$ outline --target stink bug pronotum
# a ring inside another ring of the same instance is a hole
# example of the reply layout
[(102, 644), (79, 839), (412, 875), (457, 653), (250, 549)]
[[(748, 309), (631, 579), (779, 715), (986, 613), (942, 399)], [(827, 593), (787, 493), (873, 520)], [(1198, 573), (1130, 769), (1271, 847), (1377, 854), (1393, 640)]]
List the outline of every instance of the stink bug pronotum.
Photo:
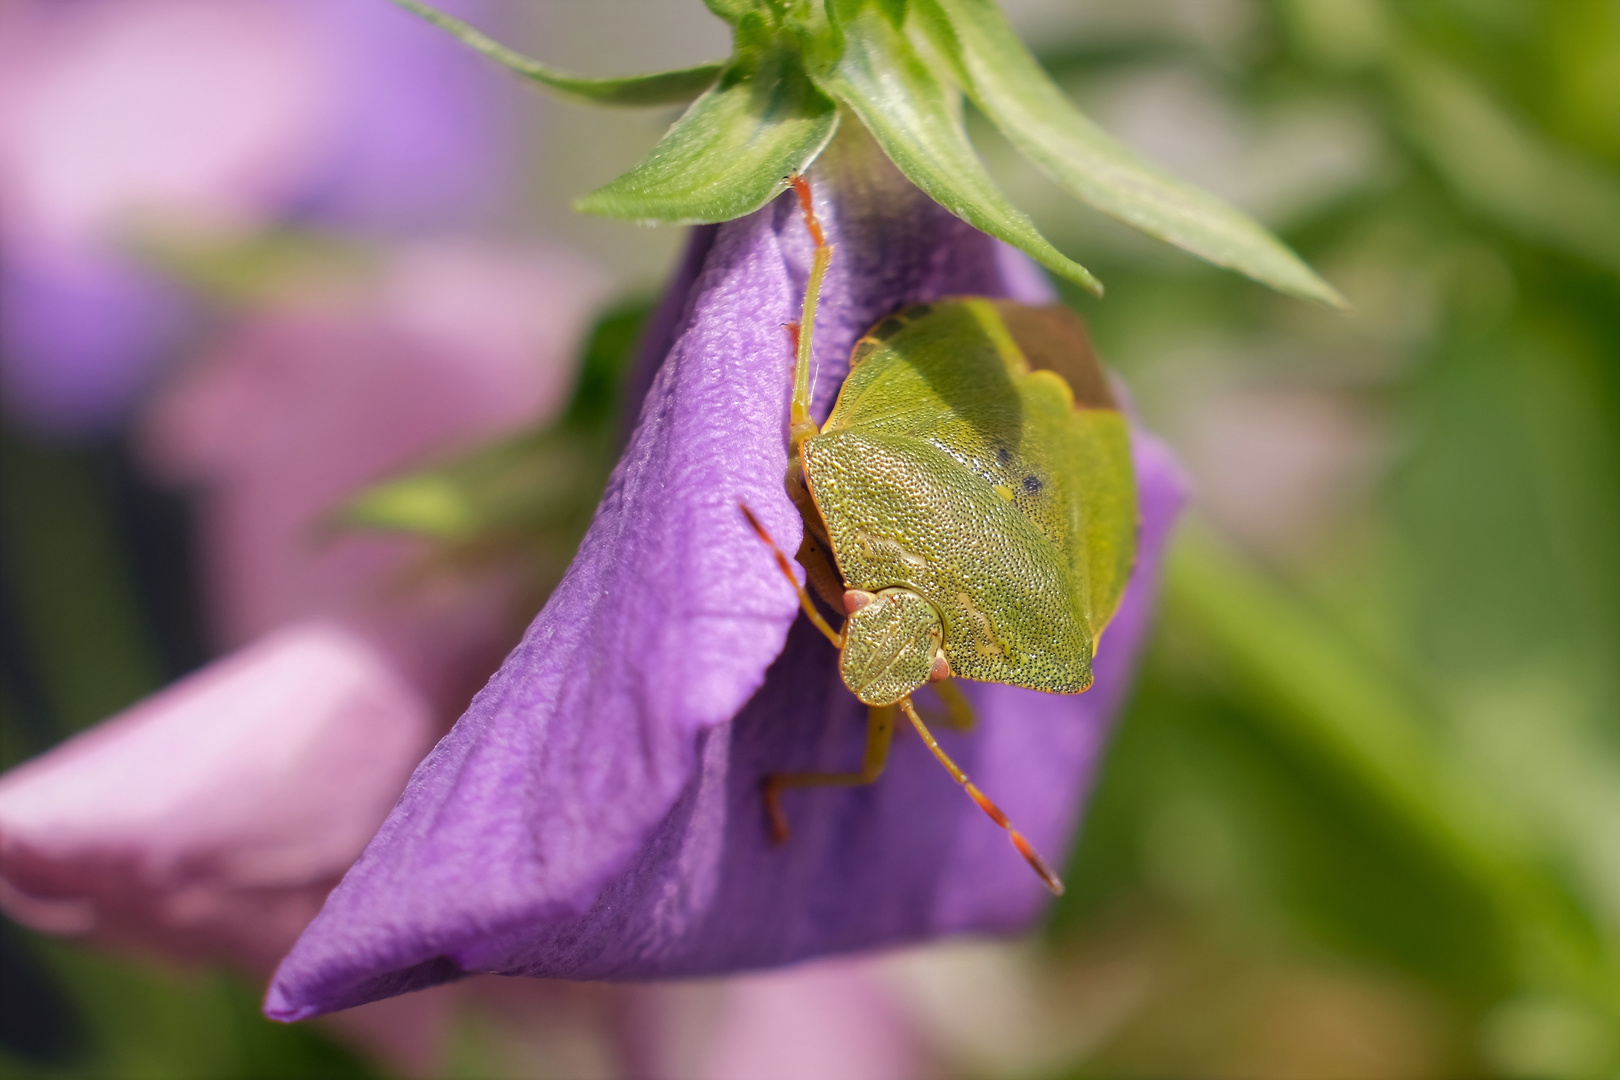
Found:
[(870, 711), (866, 751), (860, 772), (771, 774), (762, 785), (773, 836), (784, 841), (788, 832), (778, 798), (785, 787), (870, 784), (884, 769), (898, 705), (937, 759), (997, 824), (1055, 894), (1063, 890), (1057, 875), (1000, 811), (943, 751), (912, 703), (911, 695), (931, 681), (959, 717), (968, 707), (947, 680), (954, 676), (1057, 693), (1086, 691), (1098, 639), (1118, 605), (1134, 559), (1137, 513), (1128, 426), (1072, 312), (975, 297), (957, 297), (909, 308), (880, 321), (853, 348), (848, 377), (824, 426), (810, 417), (810, 344), (820, 289), (831, 255), (802, 176), (793, 179), (815, 249), (795, 342), (788, 487), (806, 521), (805, 543), (799, 554), (813, 588), (848, 615), (840, 631), (833, 630), (792, 572), (790, 562), (746, 506), (741, 509), (797, 590), (805, 614), (840, 651), (841, 678)]

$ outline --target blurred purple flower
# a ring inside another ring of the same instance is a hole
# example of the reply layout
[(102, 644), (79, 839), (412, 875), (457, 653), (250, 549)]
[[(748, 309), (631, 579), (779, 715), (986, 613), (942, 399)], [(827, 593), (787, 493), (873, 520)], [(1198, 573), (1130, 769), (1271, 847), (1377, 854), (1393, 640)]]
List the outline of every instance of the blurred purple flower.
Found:
[(345, 295), (328, 281), (252, 313), (224, 334), (153, 402), (141, 422), (143, 454), (155, 474), (198, 493), (204, 575), (218, 639), (237, 647), (290, 620), (314, 616), (341, 620), (385, 648), (409, 678), (453, 717), (515, 638), (511, 583), (499, 574), (430, 576), (402, 584), (407, 569), (425, 552), (420, 538), (360, 532), (323, 536), (322, 522), (358, 490), (427, 458), (448, 455), (551, 418), (567, 399), (576, 347), (608, 283), (596, 267), (565, 253), (453, 241), (401, 244), (377, 275)]
[(500, 182), (503, 79), (455, 44), (389, 4), (356, 0), (89, 0), (71, 5), (26, 0), (0, 7), (0, 384), (12, 416), (38, 431), (71, 435), (95, 433), (123, 419), (188, 321), (184, 291), (155, 277), (127, 252), (132, 238), (177, 229), (236, 233), (290, 220), (354, 227), (413, 227), (462, 220), (489, 202)]
[(0, 257), (0, 369), (0, 396), (9, 415), (33, 430), (61, 434), (90, 431), (123, 414), (151, 380), (151, 364), (178, 343), (191, 311), (183, 291), (122, 261), (93, 254), (64, 254), (32, 260)]
[[(651, 348), (667, 354), (645, 399), (640, 420), (573, 566), (518, 648), (414, 775), (399, 805), (280, 967), (265, 1003), (269, 1016), (294, 1021), (482, 971), (586, 979), (699, 975), (784, 964), (807, 957), (968, 931), (1013, 931), (1043, 910), (1043, 886), (915, 739), (898, 740), (886, 775), (871, 788), (793, 792), (786, 803), (797, 833), (780, 849), (765, 838), (758, 783), (767, 771), (845, 767), (859, 759), (865, 711), (839, 682), (833, 650), (797, 616), (796, 598), (735, 508), (745, 500), (790, 551), (803, 527), (782, 486), (790, 362), (785, 325), (796, 318), (809, 244), (791, 201), (782, 200), (749, 217), (697, 234), (690, 286)], [(817, 328), (817, 400), (823, 416), (844, 375), (854, 338), (882, 316), (908, 303), (961, 292), (1044, 301), (1045, 288), (1022, 261), (909, 187), (883, 158), (845, 151), (824, 156), (815, 177), (835, 255)], [(1054, 697), (991, 684), (969, 687), (982, 721), (973, 735), (941, 739), (1044, 851), (1065, 851), (1109, 721), (1121, 702), (1148, 619), (1157, 561), (1183, 493), (1178, 470), (1160, 444), (1140, 434), (1135, 445), (1144, 519), (1138, 570), (1098, 661), (1095, 687), (1082, 697)]]

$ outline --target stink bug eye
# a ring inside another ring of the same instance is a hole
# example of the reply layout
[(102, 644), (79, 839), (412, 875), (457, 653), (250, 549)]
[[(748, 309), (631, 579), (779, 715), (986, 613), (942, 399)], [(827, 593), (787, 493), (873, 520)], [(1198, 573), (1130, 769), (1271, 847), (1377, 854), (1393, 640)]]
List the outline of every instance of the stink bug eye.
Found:
[(1076, 316), (1062, 308), (1039, 308), (980, 297), (947, 298), (897, 311), (877, 323), (853, 348), (849, 375), (824, 426), (809, 415), (811, 341), (820, 291), (832, 253), (815, 214), (807, 181), (791, 180), (815, 247), (800, 321), (795, 330), (788, 489), (806, 522), (800, 558), (816, 591), (848, 617), (835, 632), (794, 576), (790, 562), (745, 506), (742, 510), (798, 592), (806, 615), (840, 651), (840, 673), (849, 689), (870, 708), (867, 753), (860, 772), (773, 774), (763, 782), (773, 835), (786, 839), (779, 794), (786, 788), (871, 783), (883, 770), (897, 706), (950, 774), (1009, 837), (1050, 889), (1061, 893), (1061, 882), (1020, 833), (940, 748), (910, 699), (924, 683), (936, 683), (956, 725), (971, 727), (971, 712), (951, 676), (1059, 693), (1089, 689), (1097, 639), (1117, 608), (1134, 559), (1137, 516), (1128, 429)]

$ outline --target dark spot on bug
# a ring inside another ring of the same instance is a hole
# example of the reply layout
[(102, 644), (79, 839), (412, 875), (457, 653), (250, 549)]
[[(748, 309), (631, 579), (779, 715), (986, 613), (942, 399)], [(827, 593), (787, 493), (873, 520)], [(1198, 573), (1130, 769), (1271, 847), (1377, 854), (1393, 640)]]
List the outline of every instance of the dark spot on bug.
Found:
[(903, 316), (906, 321), (910, 321), (924, 317), (930, 314), (933, 311), (932, 304), (919, 304), (907, 309), (903, 312)]
[(1007, 446), (1000, 446), (995, 449), (996, 458), (999, 465), (1006, 466), (1011, 462), (1012, 456), (1012, 452)]
[(1038, 495), (1042, 490), (1044, 485), (1040, 478), (1034, 475), (1027, 475), (1022, 482), (1022, 487), (1025, 493), (1031, 496)]

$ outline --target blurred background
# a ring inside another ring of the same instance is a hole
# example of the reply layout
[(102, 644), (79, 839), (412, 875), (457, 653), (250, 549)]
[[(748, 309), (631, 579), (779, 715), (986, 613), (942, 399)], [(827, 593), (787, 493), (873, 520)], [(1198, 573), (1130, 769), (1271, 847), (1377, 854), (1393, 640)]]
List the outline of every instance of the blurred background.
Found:
[[(1070, 295), (1149, 426), (1176, 446), (1196, 491), (1169, 567), (1157, 634), (1064, 874), (1072, 889), (1028, 940), (955, 943), (738, 979), (631, 989), (481, 978), (313, 1025), (273, 1026), (257, 1015), (263, 977), (391, 804), (411, 767), (494, 667), (566, 564), (608, 470), (622, 420), (619, 381), (682, 234), (574, 216), (567, 203), (632, 165), (674, 115), (549, 102), (379, 0), (16, 0), (0, 9), (0, 721), (7, 769), (144, 700), (62, 768), (0, 783), (0, 815), (35, 846), (7, 871), (106, 895), (104, 919), (1, 889), (0, 1075), (24, 1077), (905, 1077), (1618, 1078), (1620, 1069), (1620, 11), (1611, 0), (1012, 0), (1003, 5), (1054, 76), (1094, 119), (1150, 158), (1243, 207), (1282, 235), (1351, 300), (1348, 316), (1272, 294), (1074, 206), (971, 117), (975, 139), (1016, 203), (1108, 284), (1107, 299)], [(446, 6), (534, 56), (591, 75), (669, 68), (725, 55), (726, 33), (696, 0), (469, 0)], [(361, 714), (376, 724), (363, 761), (311, 804), (253, 781), (248, 756), (332, 760), (330, 719)], [(197, 711), (241, 701), (255, 677), (319, 670), (304, 726), (242, 706), (240, 745), (211, 744)]]

